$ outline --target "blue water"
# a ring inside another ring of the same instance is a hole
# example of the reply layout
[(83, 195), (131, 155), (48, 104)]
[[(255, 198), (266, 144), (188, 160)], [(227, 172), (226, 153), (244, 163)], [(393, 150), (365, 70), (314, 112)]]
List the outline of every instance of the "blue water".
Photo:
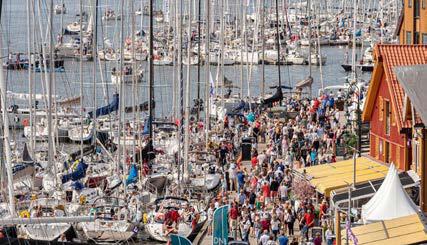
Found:
[[(27, 15), (26, 10), (27, 0), (3, 0), (2, 21), (1, 20), (3, 44), (2, 56), (6, 56), (8, 52), (27, 52)], [(172, 90), (174, 67), (170, 66), (155, 66), (155, 86), (156, 114), (160, 116), (169, 116), (172, 111)], [(322, 67), (324, 86), (342, 84), (345, 80), (346, 73), (340, 66), (344, 59), (345, 47), (322, 47), (321, 52), (327, 56), (327, 64)], [(80, 95), (79, 74), (79, 61), (70, 59), (65, 64), (66, 72), (54, 74), (54, 93), (66, 97)], [(113, 62), (102, 63), (102, 77), (107, 80), (106, 84), (101, 83), (101, 71), (97, 65), (97, 82), (96, 91), (97, 105), (104, 104), (110, 95), (119, 90), (115, 85), (109, 84), (111, 67), (119, 65)], [(22, 93), (28, 93), (28, 71), (7, 71), (7, 90)], [(292, 85), (307, 77), (309, 72), (309, 66), (282, 66), (281, 70), (282, 78), (282, 84)], [(83, 102), (86, 107), (93, 107), (93, 101), (92, 62), (84, 62), (83, 69)], [(120, 23), (109, 22), (107, 26), (99, 27), (99, 41), (98, 45), (101, 49), (103, 38), (109, 38), (117, 47), (119, 43), (119, 33)], [(68, 12), (63, 17), (64, 26), (78, 19), (74, 16), (79, 12), (79, 0), (64, 0)], [(254, 65), (252, 69), (252, 78), (249, 86), (251, 95), (259, 95), (261, 86), (261, 65)], [(265, 66), (266, 92), (270, 92), (267, 86), (278, 84), (278, 75), (277, 66)], [(226, 77), (240, 84), (240, 66), (226, 66), (224, 72)], [(121, 1), (115, 0), (99, 0), (100, 6), (100, 15), (108, 8), (113, 8), (118, 14), (120, 11), (119, 5)], [(195, 99), (197, 84), (197, 67), (195, 66), (190, 69), (191, 82), (190, 97)], [(44, 39), (48, 28), (47, 21), (47, 5), (50, 1), (41, 1), (43, 29)], [(313, 93), (315, 94), (320, 87), (320, 67), (312, 67), (312, 73), (314, 78)], [(139, 86), (139, 95), (136, 102), (142, 102), (147, 100), (148, 92), (146, 84), (142, 83)], [(132, 100), (132, 85), (125, 85), (123, 98), (126, 105), (130, 105)], [(35, 73), (36, 93), (44, 93), (45, 89), (41, 81), (43, 73)], [(54, 15), (54, 38), (61, 29), (61, 15)], [(37, 43), (39, 48), (41, 44), (38, 22), (34, 26), (31, 22), (31, 31), (36, 27)], [(130, 19), (128, 13), (125, 19), (125, 36), (130, 33)], [(136, 17), (137, 29), (141, 27), (140, 22), (144, 23), (142, 29), (147, 29), (146, 18), (142, 21), (140, 16)], [(243, 89), (245, 96), (248, 92), (246, 64), (244, 68), (245, 79)], [(205, 81), (205, 70), (204, 66), (201, 70), (202, 87)], [(148, 78), (148, 70), (147, 63), (143, 61), (142, 65), (145, 69), (145, 77)], [(211, 70), (214, 78), (218, 67), (212, 66)], [(364, 79), (369, 80), (369, 74), (360, 74)], [(141, 1), (137, 0), (135, 4), (135, 9), (139, 8)], [(155, 25), (156, 30), (163, 31), (159, 24)], [(161, 9), (161, 1), (157, 1), (157, 7)], [(88, 5), (84, 5), (85, 11), (89, 11)], [(184, 81), (186, 78), (186, 68), (184, 68)], [(202, 99), (204, 96), (204, 87), (201, 91)], [(61, 0), (55, 0), (54, 4), (61, 3)], [(129, 0), (124, 3), (129, 4)]]

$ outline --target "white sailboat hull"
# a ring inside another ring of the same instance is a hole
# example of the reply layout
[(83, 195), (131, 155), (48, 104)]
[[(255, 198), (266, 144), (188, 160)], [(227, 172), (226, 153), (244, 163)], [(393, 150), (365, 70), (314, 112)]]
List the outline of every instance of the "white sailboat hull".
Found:
[(135, 234), (133, 230), (135, 227), (132, 223), (122, 220), (116, 221), (118, 220), (95, 220), (95, 222), (87, 223), (82, 223), (82, 227), (85, 235), (87, 239), (91, 240), (100, 241), (126, 241), (132, 238)]
[(63, 223), (56, 223), (54, 224), (43, 224), (25, 225), (21, 226), (21, 229), (24, 234), (30, 239), (34, 240), (47, 241), (53, 241), (57, 239), (63, 234), (67, 232), (68, 230), (72, 228), (71, 224)]

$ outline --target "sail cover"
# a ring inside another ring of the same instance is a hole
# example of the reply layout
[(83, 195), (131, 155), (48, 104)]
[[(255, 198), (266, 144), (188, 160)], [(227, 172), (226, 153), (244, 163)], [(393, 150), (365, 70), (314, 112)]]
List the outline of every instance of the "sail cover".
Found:
[[(114, 94), (113, 97), (113, 99), (110, 104), (107, 105), (103, 107), (96, 109), (95, 117), (97, 117), (110, 114), (110, 113), (118, 110), (119, 106), (119, 96), (118, 94)], [(93, 111), (88, 113), (91, 118), (93, 117)]]
[(84, 177), (85, 177), (86, 171), (88, 167), (88, 165), (82, 160), (80, 160), (77, 165), (71, 173), (62, 176), (62, 183), (65, 183), (71, 180), (76, 181)]
[(126, 185), (128, 185), (132, 183), (135, 183), (137, 180), (138, 175), (138, 171), (137, 168), (135, 164), (132, 164), (129, 171), (129, 174), (126, 181)]
[(29, 153), (28, 148), (26, 143), (25, 142), (23, 152), (22, 159), (24, 163), (32, 163), (34, 162)]
[(243, 100), (241, 100), (239, 104), (234, 108), (233, 108), (232, 112), (235, 113), (237, 113), (246, 108), (246, 102)]
[(365, 223), (369, 223), (379, 221), (394, 219), (418, 213), (417, 212), (418, 208), (409, 196), (401, 184), (397, 170), (393, 164), (391, 164), (387, 175), (381, 186), (373, 197), (369, 201), (368, 203), (362, 206), (362, 218)]
[(271, 106), (274, 103), (278, 102), (283, 99), (283, 95), (281, 86), (276, 88), (276, 93), (272, 96), (271, 97), (266, 99), (263, 101), (263, 105), (267, 105)]

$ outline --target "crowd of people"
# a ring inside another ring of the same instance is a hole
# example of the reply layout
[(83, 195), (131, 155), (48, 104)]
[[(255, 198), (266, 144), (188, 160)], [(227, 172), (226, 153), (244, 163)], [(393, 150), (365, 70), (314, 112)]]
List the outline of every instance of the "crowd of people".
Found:
[[(333, 236), (331, 217), (327, 199), (315, 200), (314, 196), (301, 197), (298, 193), (300, 187), (296, 185), (297, 179), (293, 173), (293, 169), (328, 163), (336, 161), (336, 145), (342, 143), (345, 130), (343, 111), (338, 108), (337, 103), (342, 103), (344, 99), (341, 93), (324, 95), (314, 99), (288, 99), (282, 103), (286, 106), (286, 116), (275, 115), (267, 110), (261, 110), (254, 112), (246, 112), (244, 117), (238, 116), (229, 116), (223, 120), (223, 126), (225, 139), (216, 149), (218, 163), (224, 174), (224, 180), (217, 198), (213, 200), (208, 211), (209, 220), (212, 220), (214, 210), (225, 204), (230, 204), (229, 215), (229, 228), (230, 236), (237, 240), (250, 241), (256, 240), (258, 244), (264, 245), (279, 244), (333, 244)], [(241, 161), (246, 158), (244, 151), (239, 151), (242, 137), (250, 139), (252, 144), (250, 157), (250, 161)]]

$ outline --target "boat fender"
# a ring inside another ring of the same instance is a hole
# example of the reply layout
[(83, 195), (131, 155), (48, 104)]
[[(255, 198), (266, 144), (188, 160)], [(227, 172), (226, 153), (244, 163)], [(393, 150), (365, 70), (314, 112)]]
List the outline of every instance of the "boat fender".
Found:
[(82, 205), (86, 203), (86, 196), (85, 195), (81, 195), (79, 199), (80, 204)]
[(23, 119), (22, 124), (24, 127), (28, 127), (29, 125), (29, 120), (30, 119), (27, 118)]
[(143, 214), (143, 219), (142, 219), (144, 224), (147, 224), (148, 222), (148, 214), (146, 213)]
[(20, 217), (23, 218), (30, 218), (30, 213), (26, 210), (24, 210), (20, 212)]

